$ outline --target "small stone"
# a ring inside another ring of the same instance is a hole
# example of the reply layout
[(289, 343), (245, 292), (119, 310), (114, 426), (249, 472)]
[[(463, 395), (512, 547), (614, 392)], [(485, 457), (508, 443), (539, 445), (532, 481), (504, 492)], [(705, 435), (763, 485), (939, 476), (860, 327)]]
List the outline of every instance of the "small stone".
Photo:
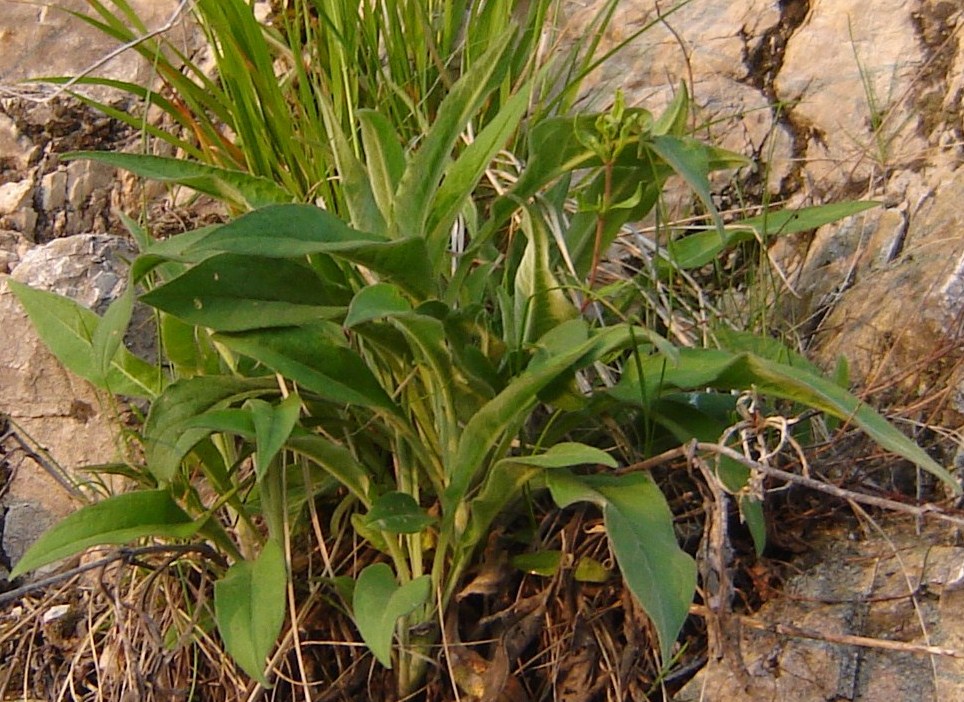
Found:
[(41, 180), (41, 195), (40, 200), (43, 211), (49, 212), (63, 208), (66, 201), (67, 179), (67, 173), (63, 170), (59, 170), (46, 174)]
[(29, 178), (21, 181), (7, 183), (0, 185), (0, 216), (13, 214), (26, 207), (31, 207), (32, 203), (33, 183)]
[(4, 159), (10, 159), (11, 163), (18, 171), (27, 167), (34, 147), (28, 139), (21, 134), (13, 120), (7, 115), (0, 112), (0, 152)]
[(61, 238), (31, 249), (26, 253), (13, 273), (14, 278), (33, 286), (67, 296), (96, 311), (102, 313), (108, 304), (121, 293), (126, 285), (126, 277), (121, 260), (134, 257), (135, 253), (129, 241), (116, 236), (87, 234)]
[(59, 604), (53, 606), (46, 610), (42, 616), (42, 620), (45, 625), (63, 618), (70, 612), (71, 606), (67, 604)]
[(95, 190), (111, 186), (113, 180), (114, 170), (106, 165), (90, 161), (74, 161), (67, 165), (66, 178), (67, 200), (72, 207), (76, 209), (82, 208)]
[(57, 501), (58, 505), (45, 505), (38, 501), (19, 500), (7, 506), (2, 537), (0, 541), (0, 550), (11, 564), (16, 564), (27, 550), (45, 530), (67, 513), (63, 508), (66, 501), (62, 495), (48, 494), (45, 499)]
[(31, 241), (35, 241), (37, 219), (38, 219), (36, 212), (32, 207), (25, 207), (10, 215), (0, 216), (0, 227), (17, 231), (21, 233)]

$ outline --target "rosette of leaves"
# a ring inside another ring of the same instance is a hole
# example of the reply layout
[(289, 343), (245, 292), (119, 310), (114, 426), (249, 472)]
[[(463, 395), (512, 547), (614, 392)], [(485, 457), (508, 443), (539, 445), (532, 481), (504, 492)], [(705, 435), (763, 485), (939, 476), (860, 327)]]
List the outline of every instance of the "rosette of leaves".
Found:
[[(287, 535), (308, 501), (322, 494), (338, 498), (354, 529), (382, 558), (357, 574), (349, 598), (360, 635), (380, 663), (396, 669), (401, 692), (416, 689), (437, 636), (431, 625), (456, 605), (454, 594), (497, 517), (514, 506), (525, 488), (546, 489), (560, 506), (586, 501), (599, 507), (622, 575), (655, 626), (667, 662), (697, 587), (696, 563), (676, 544), (672, 515), (657, 484), (646, 474), (621, 474), (614, 446), (573, 441), (570, 430), (594, 415), (625, 417), (642, 410), (679, 442), (723, 431), (725, 418), (710, 412), (679, 413), (680, 403), (716, 390), (755, 388), (849, 420), (883, 444), (945, 479), (944, 469), (857, 399), (809, 370), (745, 352), (676, 348), (650, 329), (628, 322), (605, 326), (589, 323), (556, 269), (566, 256), (587, 279), (621, 224), (648, 212), (671, 174), (683, 176), (712, 210), (706, 174), (743, 162), (737, 157), (682, 135), (685, 92), (661, 119), (619, 105), (606, 115), (549, 118), (531, 129), (526, 166), (509, 192), (493, 202), (479, 196), (479, 184), (493, 160), (526, 119), (531, 83), (501, 104), (464, 150), (455, 147), (511, 73), (513, 33), (506, 33), (454, 83), (421, 141), (402, 140), (388, 116), (371, 110), (356, 113), (362, 152), (356, 153), (345, 134), (336, 134), (331, 147), (344, 192), (346, 219), (309, 204), (269, 204), (226, 223), (143, 245), (128, 292), (100, 318), (57, 296), (13, 286), (44, 339), (69, 368), (111, 392), (146, 397), (144, 488), (83, 509), (46, 533), (15, 566), (14, 576), (92, 545), (147, 537), (210, 540), (233, 562), (214, 588), (216, 621), (227, 650), (251, 676), (265, 682), (265, 662), (283, 626), (288, 568), (284, 554)], [(137, 286), (148, 289), (139, 299), (158, 311), (162, 344), (172, 375), (130, 356), (121, 343)], [(545, 213), (577, 188), (593, 204), (569, 224), (564, 242), (551, 235)], [(747, 477), (737, 465), (724, 477), (735, 491)], [(614, 387), (599, 381), (606, 374), (620, 378)]]

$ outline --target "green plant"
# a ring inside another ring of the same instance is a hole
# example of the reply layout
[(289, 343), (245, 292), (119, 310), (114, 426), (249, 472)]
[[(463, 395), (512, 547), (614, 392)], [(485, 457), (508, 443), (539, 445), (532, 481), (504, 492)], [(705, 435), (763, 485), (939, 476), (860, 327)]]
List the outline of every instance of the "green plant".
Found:
[[(742, 237), (767, 235), (766, 221), (815, 221), (861, 208), (782, 215), (725, 227), (713, 208), (707, 173), (741, 164), (741, 158), (685, 136), (686, 90), (660, 119), (617, 103), (604, 115), (530, 116), (538, 75), (516, 83), (518, 28), (490, 35), (484, 49), (452, 81), (415, 140), (398, 114), (357, 109), (347, 123), (326, 121), (332, 173), (340, 175), (337, 214), (308, 204), (264, 202), (272, 181), (231, 175), (235, 202), (264, 205), (231, 221), (156, 242), (139, 233), (142, 253), (132, 266), (130, 291), (101, 318), (50, 294), (11, 284), (49, 347), (75, 372), (110, 391), (152, 401), (142, 432), (145, 458), (140, 489), (85, 508), (46, 533), (15, 566), (14, 576), (97, 543), (123, 543), (140, 537), (210, 540), (233, 562), (215, 586), (215, 617), (227, 650), (251, 677), (267, 683), (264, 666), (284, 622), (289, 576), (286, 549), (306, 510), (321, 498), (337, 503), (331, 525), (347, 522), (374, 555), (358, 572), (327, 572), (327, 583), (353, 615), (364, 642), (383, 666), (395, 668), (402, 693), (418, 687), (439, 632), (431, 623), (448, 618), (463, 578), (493, 527), (528, 490), (547, 489), (559, 507), (586, 501), (601, 508), (610, 542), (627, 583), (657, 628), (663, 660), (668, 661), (696, 588), (696, 563), (677, 545), (670, 509), (654, 480), (645, 473), (612, 470), (632, 463), (635, 451), (599, 429), (598, 417), (651, 428), (637, 451), (650, 455), (665, 443), (720, 439), (733, 419), (736, 399), (712, 390), (749, 389), (806, 405), (854, 423), (886, 447), (951, 480), (924, 452), (842, 389), (802, 367), (744, 351), (678, 348), (631, 318), (591, 324), (583, 315), (585, 298), (606, 302), (594, 284), (602, 256), (625, 223), (649, 213), (670, 176), (683, 176), (714, 217), (709, 231), (678, 243), (663, 260), (663, 275), (702, 264)], [(137, 286), (147, 290), (139, 299), (157, 309), (162, 346), (174, 377), (130, 356), (121, 343)], [(529, 120), (526, 163), (516, 179), (495, 199), (480, 185), (494, 159)], [(199, 187), (225, 175), (200, 164), (163, 161), (165, 177)], [(721, 461), (721, 476), (729, 489), (744, 492), (750, 472), (739, 463)], [(759, 538), (763, 518), (758, 501), (749, 493), (741, 506)], [(452, 231), (464, 234), (465, 246), (452, 246)], [(157, 162), (136, 157), (142, 173)]]
[[(472, 139), (523, 85), (529, 85), (528, 109), (535, 115), (565, 111), (593, 62), (598, 38), (616, 4), (610, 1), (587, 31), (588, 40), (565, 50), (558, 46), (559, 6), (555, 0), (540, 0), (522, 5), (510, 1), (414, 0), (368, 2), (296, 0), (284, 3), (269, 25), (259, 23), (246, 0), (202, 0), (192, 4), (194, 17), (203, 30), (216, 67), (214, 76), (171, 41), (150, 34), (127, 0), (87, 0), (93, 14), (71, 13), (136, 51), (155, 68), (162, 87), (156, 91), (142, 85), (90, 76), (43, 79), (73, 85), (100, 85), (119, 89), (163, 113), (167, 124), (149, 123), (144, 117), (76, 93), (78, 97), (111, 116), (140, 130), (167, 155), (85, 153), (80, 156), (100, 159), (156, 180), (181, 184), (223, 200), (237, 212), (281, 202), (316, 202), (344, 217), (350, 216), (343, 193), (352, 187), (352, 174), (337, 169), (338, 153), (346, 148), (361, 156), (361, 132), (375, 127), (358, 117), (367, 109), (377, 109), (405, 145), (413, 145), (423, 138), (451, 87), (513, 28), (517, 26), (498, 88), (478, 111), (458, 148), (466, 148)], [(197, 164), (192, 170), (183, 168), (184, 157)]]
[[(670, 512), (657, 486), (645, 474), (585, 474), (578, 466), (618, 466), (611, 446), (566, 441), (560, 428), (585, 411), (617, 415), (636, 406), (683, 441), (719, 424), (719, 416), (679, 417), (679, 403), (708, 387), (747, 388), (794, 400), (856, 423), (885, 445), (945, 478), (947, 474), (919, 449), (844, 391), (805, 370), (744, 353), (674, 348), (650, 330), (627, 322), (594, 328), (582, 319), (550, 269), (550, 235), (523, 200), (581, 169), (597, 174), (604, 196), (592, 216), (606, 220), (618, 212), (607, 193), (627, 189), (650, 193), (676, 168), (697, 185), (707, 172), (690, 166), (730, 160), (714, 148), (664, 132), (642, 111), (548, 120), (537, 128), (553, 135), (552, 146), (534, 133), (528, 167), (517, 182), (515, 204), (521, 236), (498, 249), (492, 220), (481, 220), (466, 252), (453, 261), (447, 237), (503, 140), (481, 134), (476, 143), (490, 145), (448, 158), (466, 123), (504, 78), (507, 37), (456, 83), (420, 147), (407, 151), (376, 113), (363, 113), (367, 166), (351, 161), (364, 190), (346, 195), (365, 221), (384, 220), (380, 231), (362, 231), (311, 205), (272, 205), (230, 222), (149, 245), (132, 269), (133, 284), (158, 283), (140, 299), (161, 311), (165, 346), (182, 374), (155, 397), (144, 428), (146, 467), (159, 488), (115, 497), (69, 518), (39, 541), (16, 567), (17, 574), (96, 542), (122, 542), (138, 536), (209, 537), (236, 561), (216, 587), (217, 622), (228, 649), (250, 674), (263, 680), (262, 664), (281, 627), (285, 607), (283, 543), (304, 502), (320, 491), (340, 490), (356, 532), (389, 560), (361, 570), (353, 589), (359, 631), (383, 665), (399, 665), (399, 687), (411, 691), (420, 678), (432, 636), (412, 633), (450, 607), (461, 578), (496, 517), (517, 500), (524, 486), (547, 486), (560, 507), (582, 500), (599, 505), (625, 578), (656, 626), (666, 660), (696, 585), (695, 564), (676, 544)], [(51, 348), (90, 380), (117, 391), (104, 371), (128, 356), (116, 342), (129, 314), (129, 299), (120, 300), (100, 321), (78, 314), (68, 345), (62, 339), (63, 320), (30, 301), (54, 298), (14, 285)], [(486, 128), (507, 136), (524, 116), (511, 100)], [(613, 389), (596, 384), (593, 365), (603, 363), (623, 371)], [(200, 468), (218, 498), (205, 502), (190, 478)], [(731, 466), (728, 483), (736, 491), (746, 482), (747, 473)], [(387, 597), (388, 609), (372, 619), (366, 601)], [(388, 184), (374, 164), (401, 164)], [(233, 537), (222, 527), (226, 510), (240, 520)], [(598, 257), (595, 240), (581, 259), (587, 272)], [(87, 515), (126, 516), (124, 527)], [(393, 634), (399, 642), (393, 659), (388, 645)], [(633, 206), (618, 217), (639, 216)], [(599, 227), (585, 227), (598, 240)]]

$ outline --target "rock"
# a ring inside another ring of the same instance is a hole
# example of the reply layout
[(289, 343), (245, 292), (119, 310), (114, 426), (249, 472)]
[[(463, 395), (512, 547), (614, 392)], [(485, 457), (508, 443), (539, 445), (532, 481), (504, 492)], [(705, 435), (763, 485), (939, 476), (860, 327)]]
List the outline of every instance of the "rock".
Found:
[(28, 238), (33, 239), (37, 216), (33, 206), (33, 182), (30, 177), (19, 181), (5, 183), (0, 186), (0, 228), (18, 231)]
[(113, 180), (114, 170), (100, 163), (87, 160), (69, 162), (66, 171), (66, 191), (67, 200), (73, 208), (80, 208), (84, 206), (94, 191), (110, 184)]
[(30, 178), (15, 182), (10, 182), (0, 185), (0, 216), (4, 216), (12, 214), (24, 207), (30, 205), (33, 191), (33, 184)]
[(791, 107), (795, 119), (812, 132), (807, 147), (806, 172), (810, 182), (828, 189), (843, 182), (865, 183), (886, 173), (888, 169), (913, 162), (927, 150), (927, 139), (918, 132), (916, 119), (922, 112), (921, 96), (931, 88), (931, 81), (921, 75), (928, 59), (925, 45), (916, 34), (910, 6), (902, 0), (883, 0), (870, 6), (858, 0), (812, 3), (804, 21), (788, 39), (782, 65), (774, 80), (775, 97)]
[[(0, 83), (10, 84), (27, 79), (51, 76), (74, 75), (91, 67), (117, 48), (117, 42), (102, 32), (78, 20), (70, 12), (94, 15), (86, 0), (62, 0), (55, 5), (23, 3), (10, 0), (1, 0), (3, 18), (0, 22), (0, 42), (5, 47), (0, 56)], [(125, 51), (98, 67), (97, 74), (113, 79), (143, 83), (152, 80), (152, 67), (132, 51)], [(187, 7), (177, 0), (132, 0), (128, 3), (150, 29), (158, 29), (168, 24), (177, 8)], [(175, 19), (170, 33), (174, 41), (186, 39), (184, 25)], [(85, 89), (98, 98), (106, 97), (110, 91)], [(186, 18), (190, 12), (181, 12), (180, 18)]]
[[(16, 564), (39, 535), (55, 524), (58, 519), (68, 514), (70, 510), (62, 510), (59, 505), (52, 508), (43, 505), (38, 501), (26, 499), (6, 498), (7, 505), (2, 515), (4, 529), (0, 541), (0, 558), (12, 566)], [(25, 491), (21, 487), (18, 497), (22, 498)], [(46, 499), (50, 501), (49, 494)]]
[(8, 173), (15, 177), (23, 172), (28, 165), (32, 152), (32, 144), (20, 132), (14, 120), (5, 114), (0, 113), (0, 173), (5, 179)]
[(890, 397), (908, 402), (951, 387), (951, 409), (964, 416), (964, 369), (956, 368), (953, 359), (960, 356), (964, 319), (964, 221), (959, 205), (964, 195), (964, 168), (950, 174), (940, 173), (937, 182), (924, 175), (893, 182), (900, 189), (896, 206), (869, 211), (840, 223), (821, 228), (811, 241), (804, 258), (795, 260), (783, 247), (779, 256), (790, 277), (795, 295), (783, 296), (784, 313), (798, 322), (801, 335), (811, 340), (812, 354), (828, 368), (842, 355), (849, 360), (852, 378), (861, 385), (877, 387), (878, 399)]
[(41, 180), (40, 201), (42, 209), (46, 212), (62, 209), (66, 203), (68, 175), (65, 170), (59, 169), (45, 175)]
[[(897, 0), (869, 4), (855, 0), (828, 1), (806, 0), (743, 0), (731, 3), (689, 3), (671, 12), (654, 0), (626, 0), (618, 5), (615, 19), (603, 43), (608, 49), (644, 30), (594, 76), (589, 97), (606, 101), (617, 86), (627, 92), (627, 102), (659, 111), (683, 80), (689, 85), (697, 111), (698, 134), (755, 159), (760, 168), (715, 179), (721, 208), (773, 196), (792, 206), (862, 198), (882, 200), (887, 206), (814, 233), (777, 241), (770, 253), (792, 283), (793, 292), (781, 292), (779, 306), (789, 313), (797, 331), (820, 361), (831, 367), (839, 353), (851, 360), (852, 380), (860, 387), (880, 388), (900, 376), (889, 399), (909, 399), (939, 393), (950, 383), (953, 412), (943, 420), (955, 428), (964, 418), (964, 370), (947, 373), (962, 353), (964, 268), (961, 223), (956, 213), (964, 154), (964, 56), (959, 37), (964, 11), (960, 3), (932, 0), (910, 4)], [(573, 36), (580, 37), (599, 6), (569, 4)], [(673, 192), (668, 209), (676, 208), (681, 199)]]
[[(964, 649), (964, 592), (960, 589), (964, 549), (948, 544), (946, 530), (933, 527), (918, 537), (910, 523), (891, 522), (881, 533), (866, 531), (873, 536), (863, 539), (836, 526), (816, 536), (813, 565), (794, 577), (757, 614), (742, 620), (723, 662), (712, 661), (673, 699), (677, 702), (746, 702), (764, 699), (785, 702), (811, 702), (815, 700), (886, 700), (893, 702), (959, 699), (964, 672), (964, 658), (926, 654), (924, 647), (930, 646), (958, 653)], [(746, 669), (743, 683), (734, 672), (733, 665)], [(864, 637), (866, 645), (856, 646), (847, 637)]]
[(0, 187), (0, 206), (5, 212), (0, 217), (0, 227), (7, 229), (12, 229), (22, 233), (28, 239), (35, 240), (35, 230), (38, 217), (33, 205), (33, 182), (30, 178), (18, 182), (5, 184)]
[(56, 240), (28, 251), (12, 274), (13, 278), (37, 288), (47, 290), (69, 297), (100, 314), (112, 300), (119, 296), (126, 285), (126, 268), (122, 262), (122, 258), (131, 259), (137, 254), (128, 240), (118, 237), (103, 235), (77, 235)]
[(18, 264), (21, 258), (31, 247), (33, 243), (28, 240), (20, 233), (14, 230), (6, 230), (0, 229), (0, 274), (7, 274)]
[[(4, 551), (0, 560), (11, 566), (27, 546), (47, 527), (79, 505), (75, 490), (65, 488), (65, 484), (87, 481), (90, 476), (76, 472), (80, 467), (111, 462), (119, 457), (122, 443), (118, 435), (117, 404), (68, 372), (41, 342), (14, 295), (8, 289), (5, 276), (0, 276), (0, 326), (4, 331), (4, 342), (0, 347), (0, 414), (9, 417), (12, 433), (4, 439), (3, 446), (11, 480), (0, 502), (0, 508), (6, 515), (2, 530)], [(125, 279), (123, 258), (129, 258), (133, 252), (125, 239), (100, 235), (68, 237), (28, 251), (11, 276), (30, 285), (68, 295), (90, 308), (101, 310), (122, 290)], [(36, 456), (28, 455), (25, 446)]]

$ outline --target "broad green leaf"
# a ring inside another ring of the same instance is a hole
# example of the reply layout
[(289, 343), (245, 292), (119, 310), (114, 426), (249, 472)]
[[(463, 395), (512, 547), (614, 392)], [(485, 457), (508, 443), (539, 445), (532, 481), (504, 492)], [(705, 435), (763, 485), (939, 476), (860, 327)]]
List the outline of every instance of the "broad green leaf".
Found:
[(718, 235), (721, 239), (725, 238), (723, 223), (713, 201), (708, 178), (711, 169), (708, 153), (703, 144), (693, 139), (664, 135), (654, 137), (647, 142), (647, 146), (672, 167), (674, 171), (682, 177), (700, 199), (715, 224)]
[(647, 405), (659, 395), (667, 392), (711, 387), (726, 391), (754, 387), (762, 394), (798, 402), (858, 426), (881, 446), (902, 456), (946, 482), (958, 494), (961, 488), (949, 473), (918, 446), (867, 405), (831, 381), (800, 368), (784, 365), (746, 353), (734, 354), (720, 349), (679, 349), (678, 361), (674, 364), (661, 357), (642, 358), (638, 364), (628, 363), (623, 376), (611, 394), (622, 401)]
[(411, 312), (412, 306), (395, 286), (387, 283), (381, 283), (367, 286), (361, 289), (351, 301), (344, 322), (345, 328), (351, 328), (365, 322), (384, 317)]
[(714, 230), (697, 232), (669, 242), (667, 246), (667, 252), (670, 263), (660, 260), (661, 268), (666, 269), (672, 268), (686, 270), (702, 267), (714, 261), (728, 248), (742, 242), (751, 240), (755, 237), (749, 229), (735, 230), (726, 228), (722, 237), (718, 231)]
[(439, 240), (448, 237), (452, 226), (463, 205), (477, 186), (486, 169), (516, 131), (530, 104), (532, 83), (527, 83), (504, 104), (499, 114), (495, 116), (447, 169), (432, 206), (427, 225), (429, 240), (429, 250), (434, 251), (441, 247)]
[(449, 484), (443, 503), (447, 517), (451, 517), (456, 506), (461, 502), (475, 477), (484, 471), (486, 456), (493, 446), (498, 445), (505, 432), (511, 432), (527, 417), (537, 403), (539, 392), (562, 374), (572, 371), (583, 352), (581, 347), (566, 354), (547, 360), (536, 370), (527, 370), (519, 375), (498, 395), (483, 406), (471, 419), (461, 434), (454, 463), (450, 468)]
[(850, 374), (849, 361), (845, 355), (841, 354), (837, 359), (832, 376), (833, 382), (840, 387), (846, 389), (850, 388)]
[(396, 414), (400, 411), (361, 357), (348, 347), (335, 341), (331, 325), (314, 324), (288, 328), (255, 330), (236, 334), (216, 334), (214, 339), (228, 348), (253, 359), (325, 399), (334, 403), (382, 409)]
[(541, 121), (532, 128), (528, 139), (529, 151), (527, 167), (514, 190), (521, 197), (529, 196), (563, 174), (576, 170), (602, 165), (598, 155), (585, 145), (579, 135), (595, 132), (595, 125), (598, 115), (591, 114), (568, 117), (552, 117)]
[[(48, 348), (68, 370), (98, 386), (116, 394), (134, 397), (153, 398), (159, 393), (165, 381), (159, 369), (129, 352), (123, 345), (118, 345), (105, 377), (100, 358), (95, 355), (93, 338), (101, 319), (93, 312), (74, 301), (51, 292), (37, 290), (7, 277), (6, 282), (27, 312), (38, 334)], [(106, 339), (102, 351), (107, 353)]]
[[(577, 275), (585, 277), (591, 269), (598, 235), (600, 252), (607, 251), (626, 223), (644, 218), (658, 201), (665, 181), (672, 173), (666, 166), (658, 161), (613, 168), (611, 183), (607, 183), (606, 173), (599, 173), (579, 195), (582, 201), (589, 205), (573, 214), (565, 233), (564, 240)], [(614, 201), (629, 205), (629, 209), (618, 209), (609, 204), (600, 229), (599, 208), (608, 197), (610, 204)]]
[(124, 227), (131, 236), (135, 243), (139, 252), (145, 251), (154, 241), (147, 227), (126, 214), (118, 210), (117, 215)]
[(874, 201), (847, 201), (791, 210), (782, 210), (770, 212), (727, 225), (722, 239), (717, 231), (704, 231), (689, 235), (670, 243), (668, 249), (673, 265), (684, 270), (701, 267), (713, 261), (726, 249), (740, 243), (758, 238), (765, 240), (772, 236), (787, 235), (811, 230), (880, 205)]
[(213, 432), (233, 434), (254, 440), (256, 433), (255, 425), (252, 412), (246, 409), (237, 408), (212, 410), (199, 414), (184, 422), (182, 426), (186, 429), (205, 428)]
[(391, 318), (392, 325), (402, 333), (417, 358), (420, 365), (424, 364), (428, 370), (422, 374), (422, 380), (428, 389), (437, 417), (435, 421), (439, 426), (440, 437), (443, 443), (443, 450), (448, 451), (453, 449), (457, 427), (456, 410), (454, 396), (464, 386), (453, 362), (451, 350), (446, 342), (444, 326), (440, 320), (426, 314), (414, 314), (398, 315)]
[(131, 267), (131, 278), (137, 284), (144, 284), (146, 276), (154, 271), (157, 279), (151, 282), (155, 285), (172, 279), (186, 271), (188, 263), (196, 263), (218, 252), (211, 250), (205, 250), (188, 254), (194, 244), (210, 234), (218, 226), (211, 225), (153, 242), (136, 258)]
[(385, 533), (369, 524), (364, 515), (356, 512), (351, 515), (351, 524), (357, 535), (371, 547), (384, 554), (390, 556), (392, 551)]
[(277, 258), (289, 258), (316, 253), (332, 253), (368, 244), (388, 243), (388, 239), (382, 236), (354, 229), (332, 214), (316, 206), (304, 204), (270, 205), (245, 214), (225, 224), (210, 230), (202, 237), (195, 238), (184, 251), (184, 256), (193, 251), (211, 251)]
[(522, 343), (529, 344), (540, 338), (547, 332), (559, 326), (564, 322), (578, 316), (578, 312), (567, 296), (552, 272), (550, 267), (548, 234), (540, 217), (532, 217), (523, 209), (522, 227), (529, 239), (514, 280), (515, 319), (522, 327), (517, 334)]
[(496, 464), (496, 466), (513, 464), (547, 468), (556, 468), (586, 465), (600, 464), (614, 469), (618, 464), (612, 456), (604, 451), (587, 445), (575, 442), (563, 442), (554, 445), (543, 453), (526, 456), (516, 456), (503, 459)]
[(361, 128), (362, 138), (373, 196), (386, 222), (394, 221), (395, 194), (406, 165), (405, 155), (391, 121), (375, 110), (363, 109), (357, 113)]
[(466, 553), (471, 553), (474, 548), (488, 538), (490, 528), (494, 520), (520, 496), (523, 487), (536, 477), (544, 473), (544, 469), (536, 467), (499, 460), (485, 475), (477, 495), (471, 500), (468, 524), (460, 540), (460, 544), (464, 547)]
[(558, 573), (563, 561), (563, 553), (558, 550), (542, 550), (534, 552), (516, 555), (511, 558), (511, 566), (531, 575), (538, 575), (544, 577), (553, 577)]
[(686, 123), (689, 116), (690, 104), (686, 82), (681, 80), (678, 84), (676, 94), (672, 102), (653, 124), (652, 133), (658, 136), (663, 135), (682, 136), (686, 128)]
[(530, 367), (537, 367), (542, 362), (562, 354), (571, 349), (589, 341), (591, 332), (589, 325), (583, 320), (577, 319), (558, 326), (546, 332), (538, 341), (533, 359)]
[(681, 550), (676, 540), (672, 514), (660, 490), (648, 476), (636, 473), (618, 477), (600, 476), (575, 476), (565, 471), (547, 473), (547, 482), (553, 498), (561, 508), (578, 501), (590, 501), (602, 508), (607, 533), (621, 571), (629, 588), (652, 621), (658, 634), (663, 662), (668, 662), (672, 656), (672, 648), (687, 616), (697, 584), (696, 564), (690, 556)]
[(247, 401), (245, 406), (252, 416), (256, 437), (255, 468), (258, 479), (262, 479), (269, 465), (288, 439), (298, 420), (301, 408), (301, 398), (296, 394), (291, 394), (275, 407), (263, 400), (255, 398)]
[(606, 583), (612, 575), (611, 571), (600, 562), (590, 557), (581, 557), (577, 563), (573, 573), (573, 579), (577, 582)]
[(227, 332), (302, 324), (343, 314), (343, 308), (328, 306), (326, 297), (313, 282), (317, 278), (310, 267), (289, 260), (261, 258), (249, 255), (221, 254), (206, 259), (173, 280), (141, 296), (143, 302), (171, 314), (188, 323)]
[(92, 546), (125, 544), (144, 537), (181, 539), (191, 537), (202, 527), (203, 521), (195, 521), (179, 507), (167, 490), (144, 490), (121, 494), (82, 508), (66, 517), (40, 536), (15, 565), (10, 575), (12, 579), (43, 566), (79, 553)]
[(741, 518), (746, 525), (754, 544), (755, 552), (758, 557), (763, 555), (767, 542), (766, 516), (764, 510), (764, 504), (758, 497), (741, 495), (738, 502)]
[(823, 375), (821, 369), (800, 353), (795, 352), (779, 340), (769, 336), (743, 331), (739, 331), (728, 328), (722, 328), (713, 333), (721, 348), (734, 353), (747, 352), (759, 357), (784, 365), (803, 369), (814, 375)]
[(794, 209), (784, 209), (759, 215), (736, 222), (728, 226), (734, 229), (747, 228), (754, 230), (764, 238), (775, 235), (791, 234), (809, 231), (870, 209), (881, 206), (881, 202), (871, 201), (845, 201)]
[(388, 224), (380, 210), (374, 194), (372, 181), (365, 167), (356, 155), (355, 146), (349, 141), (342, 123), (334, 113), (334, 107), (327, 95), (318, 94), (317, 99), (323, 121), (330, 141), (331, 157), (335, 171), (339, 174), (340, 196), (343, 200), (352, 225), (364, 231), (383, 232), (387, 235), (393, 233), (388, 230)]
[(213, 250), (250, 256), (286, 258), (317, 253), (326, 253), (361, 265), (397, 284), (408, 292), (423, 297), (435, 294), (435, 284), (424, 241), (418, 238), (389, 239), (383, 236), (355, 230), (324, 210), (314, 206), (293, 204), (267, 207), (244, 215), (201, 238), (185, 251), (186, 255)]
[[(525, 372), (521, 373), (501, 392), (481, 408), (466, 425), (459, 439), (455, 460), (449, 468), (449, 485), (443, 497), (443, 509), (447, 519), (451, 519), (456, 505), (462, 500), (476, 476), (483, 471), (489, 451), (500, 442), (506, 432), (514, 431), (529, 414), (538, 401), (539, 394), (551, 383), (565, 374), (570, 373), (611, 353), (650, 340), (651, 334), (646, 330), (639, 330), (626, 326), (614, 326), (599, 331), (582, 342), (551, 354), (546, 346), (542, 348), (543, 354), (535, 358)], [(586, 327), (584, 320), (575, 319), (544, 335), (550, 338), (570, 338), (569, 329), (580, 330)]]
[(178, 184), (247, 209), (255, 209), (266, 205), (291, 202), (291, 194), (271, 180), (241, 171), (231, 170), (181, 159), (140, 154), (100, 151), (83, 151), (64, 154), (61, 158), (93, 160), (132, 172), (137, 175), (154, 181)]
[(159, 313), (159, 327), (162, 355), (173, 367), (175, 377), (189, 377), (207, 372), (217, 373), (218, 361), (215, 350), (209, 342), (207, 334), (204, 330), (182, 321), (175, 316), (165, 313)]
[(349, 450), (330, 441), (319, 435), (295, 433), (287, 440), (286, 447), (299, 454), (318, 465), (332, 477), (366, 507), (372, 505), (369, 497), (370, 487), (370, 475), (366, 468), (354, 458)]
[(541, 120), (532, 127), (528, 135), (528, 157), (525, 168), (510, 192), (500, 198), (493, 204), (489, 221), (481, 238), (485, 240), (515, 212), (519, 206), (566, 174), (579, 169), (602, 166), (598, 156), (577, 138), (578, 134), (594, 130), (596, 115), (580, 115), (572, 117), (552, 117)]
[(236, 562), (215, 585), (214, 593), (215, 615), (219, 631), (229, 654), (248, 675), (262, 683), (267, 682), (264, 673), (268, 655), (276, 643), (284, 622), (286, 605), (287, 569), (283, 547), (271, 538), (265, 544), (256, 560)]
[(95, 361), (99, 361), (99, 369), (105, 385), (110, 373), (112, 362), (117, 355), (122, 343), (133, 313), (134, 297), (133, 287), (129, 284), (122, 294), (110, 304), (107, 310), (97, 323), (92, 340), (92, 350)]
[(201, 439), (212, 433), (212, 429), (191, 425), (196, 417), (214, 409), (224, 409), (234, 403), (239, 403), (249, 398), (278, 391), (275, 379), (245, 379), (228, 376), (201, 376), (177, 381), (168, 386), (152, 405), (145, 423), (144, 432), (147, 465), (152, 474), (163, 484), (172, 480), (182, 460)]
[(431, 581), (427, 575), (412, 580), (402, 586), (398, 586), (391, 568), (382, 562), (365, 567), (360, 574), (355, 585), (353, 600), (353, 608), (355, 621), (363, 640), (381, 664), (387, 668), (392, 669), (391, 644), (397, 621), (425, 603), (430, 595)]
[(375, 500), (365, 518), (365, 522), (369, 527), (390, 533), (399, 534), (412, 534), (420, 532), (436, 521), (424, 511), (410, 494), (401, 492), (388, 492)]

